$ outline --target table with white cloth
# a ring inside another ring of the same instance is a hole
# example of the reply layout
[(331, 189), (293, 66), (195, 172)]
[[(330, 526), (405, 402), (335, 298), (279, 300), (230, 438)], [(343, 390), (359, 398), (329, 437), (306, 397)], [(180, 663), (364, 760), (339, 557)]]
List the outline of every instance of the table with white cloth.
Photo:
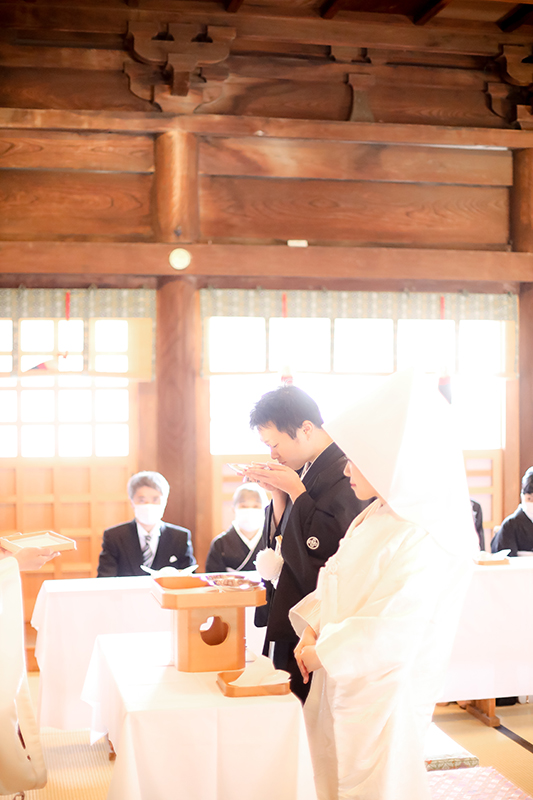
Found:
[[(151, 594), (151, 579), (147, 577), (84, 579), (44, 582), (38, 597), (31, 624), (38, 629), (36, 655), (41, 672), (39, 707), (40, 725), (66, 729), (90, 727), (90, 710), (79, 698), (97, 634), (171, 630), (171, 612), (161, 609)], [(533, 628), (528, 622), (533, 603), (533, 558), (512, 558), (509, 566), (476, 566), (465, 602), (441, 700), (468, 700), (519, 695), (533, 695)], [(253, 627), (253, 609), (247, 609), (247, 644), (256, 652), (261, 652), (264, 630)]]
[[(35, 653), (40, 671), (39, 694), (37, 716), (41, 727), (54, 727), (66, 730), (88, 728), (91, 721), (90, 708), (79, 699), (96, 637), (100, 634), (171, 631), (172, 612), (162, 608), (152, 595), (152, 578), (145, 576), (44, 581), (38, 595), (31, 622), (38, 632)], [(246, 609), (246, 633), (248, 646), (256, 652), (261, 652), (265, 629), (256, 629), (253, 623), (254, 608)]]
[(467, 594), (454, 644), (441, 701), (466, 700), (524, 695), (533, 695), (533, 627), (529, 621), (533, 604), (533, 558), (518, 558), (511, 558), (509, 565), (487, 566), (477, 565)]
[(107, 800), (251, 800), (316, 800), (301, 703), (293, 694), (279, 696), (225, 697), (216, 684), (216, 673), (180, 673), (171, 663), (171, 635), (167, 633), (100, 635), (96, 641), (83, 692), (83, 699), (93, 707), (92, 740), (108, 732), (117, 756)]

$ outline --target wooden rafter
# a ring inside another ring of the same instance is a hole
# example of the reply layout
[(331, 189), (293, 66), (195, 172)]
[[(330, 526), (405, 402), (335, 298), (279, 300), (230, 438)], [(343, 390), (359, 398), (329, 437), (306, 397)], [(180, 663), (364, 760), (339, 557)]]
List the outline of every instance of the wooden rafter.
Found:
[(523, 25), (533, 23), (533, 7), (529, 4), (519, 4), (514, 7), (498, 21), (498, 25), (503, 32), (510, 33), (518, 29)]
[(331, 19), (335, 17), (338, 12), (344, 10), (349, 3), (349, 0), (325, 0), (325, 2), (321, 5), (320, 10), (320, 16), (324, 19)]
[(450, 4), (452, 0), (428, 0), (430, 1), (425, 0), (421, 4), (419, 8), (413, 16), (413, 22), (417, 25), (424, 25), (440, 13), (445, 8)]
[(244, 0), (226, 0), (225, 8), (227, 12), (232, 13), (236, 13), (240, 8), (243, 4)]

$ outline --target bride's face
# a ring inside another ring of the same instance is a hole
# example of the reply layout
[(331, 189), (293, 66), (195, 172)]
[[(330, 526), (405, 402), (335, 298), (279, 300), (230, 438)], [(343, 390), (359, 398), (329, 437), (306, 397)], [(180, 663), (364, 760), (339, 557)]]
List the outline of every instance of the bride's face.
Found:
[(367, 500), (372, 498), (378, 496), (378, 493), (352, 461), (348, 460), (344, 472), (346, 476), (350, 478), (350, 484), (357, 497), (361, 500)]

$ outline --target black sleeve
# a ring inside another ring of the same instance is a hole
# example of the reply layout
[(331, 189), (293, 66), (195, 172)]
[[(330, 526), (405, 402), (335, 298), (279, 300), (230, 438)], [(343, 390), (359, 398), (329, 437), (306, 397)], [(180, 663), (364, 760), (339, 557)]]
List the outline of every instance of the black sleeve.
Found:
[(491, 551), (494, 553), (504, 549), (510, 549), (510, 556), (517, 556), (518, 547), (516, 537), (516, 522), (513, 518), (504, 520), (499, 530), (492, 539), (491, 546)]
[(116, 577), (118, 574), (118, 549), (112, 531), (105, 530), (103, 536), (102, 549), (99, 558), (99, 562), (97, 572), (97, 577)]
[(223, 556), (223, 548), (219, 536), (216, 539), (212, 541), (207, 559), (205, 568), (206, 572), (223, 572), (227, 571)]

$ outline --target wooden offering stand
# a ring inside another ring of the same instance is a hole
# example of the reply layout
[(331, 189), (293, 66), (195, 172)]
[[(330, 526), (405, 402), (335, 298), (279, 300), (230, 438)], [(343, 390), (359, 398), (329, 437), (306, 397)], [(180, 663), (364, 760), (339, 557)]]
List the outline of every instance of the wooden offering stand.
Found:
[(173, 611), (172, 635), (173, 660), (178, 670), (188, 672), (222, 671), (241, 670), (245, 667), (245, 607), (258, 606), (266, 604), (266, 592), (261, 583), (245, 589), (226, 590), (211, 586), (201, 575), (193, 576), (154, 577), (153, 594), (162, 607)]

